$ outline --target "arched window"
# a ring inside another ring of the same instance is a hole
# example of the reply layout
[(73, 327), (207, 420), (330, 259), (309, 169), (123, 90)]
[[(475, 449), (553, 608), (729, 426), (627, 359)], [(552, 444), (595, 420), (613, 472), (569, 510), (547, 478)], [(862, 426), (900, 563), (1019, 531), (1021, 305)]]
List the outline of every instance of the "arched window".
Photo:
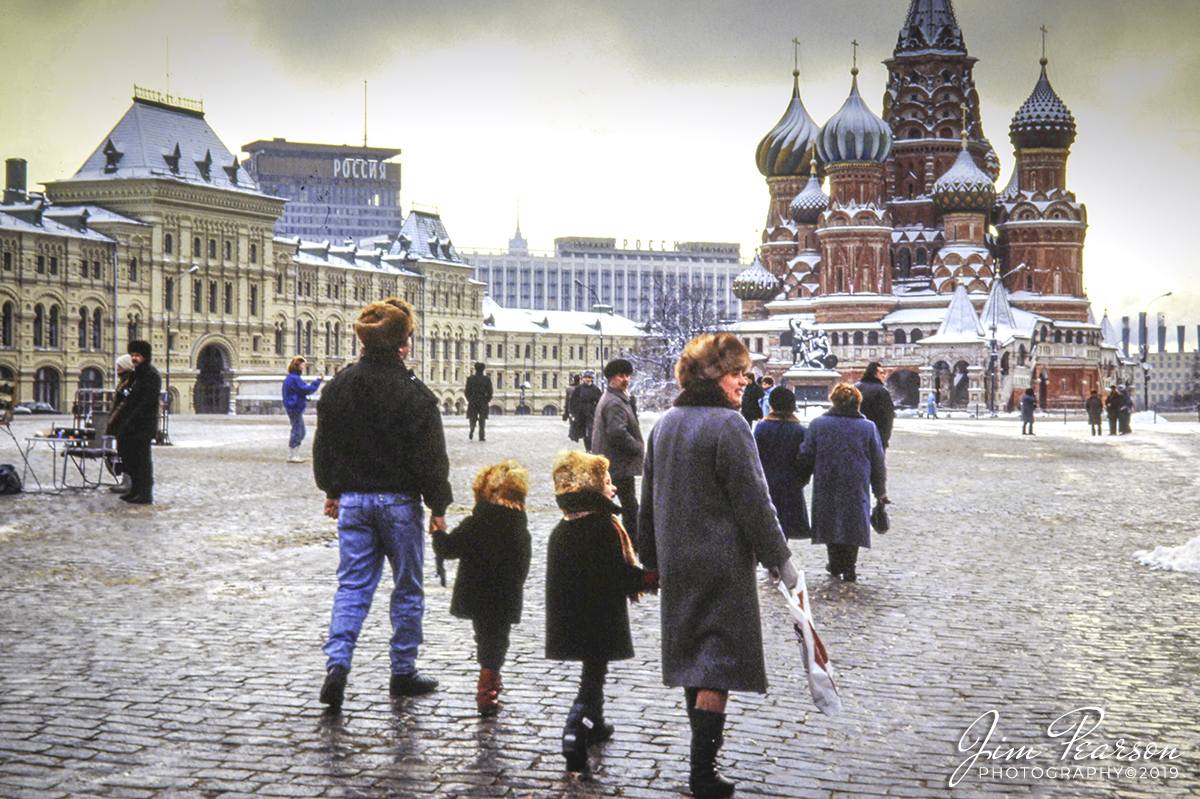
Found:
[(1018, 365), (1022, 366), (1025, 364), (1027, 356), (1027, 351), (1023, 343), (1019, 346), (1018, 357)]
[(275, 355), (284, 355), (284, 331), (282, 323), (277, 323), (275, 327)]
[(44, 342), (45, 313), (44, 308), (41, 304), (37, 304), (34, 309), (33, 330), (33, 343), (34, 347), (44, 347)]
[(172, 234), (168, 233), (164, 235), (163, 246), (164, 254), (173, 254), (173, 238)]
[(59, 373), (53, 367), (41, 367), (35, 373), (33, 388), (33, 401), (45, 402), (57, 409), (59, 405), (59, 398), (60, 380)]
[(1008, 375), (1010, 367), (1010, 352), (1006, 352), (1001, 356), (1000, 365), (1001, 375)]
[(96, 389), (100, 389), (104, 387), (104, 377), (102, 371), (94, 367), (87, 367), (81, 370), (78, 382), (78, 388)]
[(878, 331), (869, 331), (867, 341), (868, 345), (877, 345), (879, 341)]
[(217, 256), (217, 243), (215, 239), (210, 239), (208, 242), (208, 257), (215, 260)]
[(920, 329), (913, 329), (910, 334), (909, 339), (911, 343), (916, 343), (922, 339), (923, 335)]
[(129, 282), (135, 282), (138, 280), (138, 264), (136, 258), (131, 258), (129, 264)]
[(223, 242), (223, 258), (227, 261), (232, 259), (232, 243), (227, 240)]
[(894, 344), (907, 344), (907, 338), (905, 332), (901, 329), (899, 329), (894, 332)]
[(330, 322), (326, 320), (325, 327), (325, 338), (324, 353), (326, 357), (330, 357), (332, 353), (332, 326)]
[(859, 346), (863, 345), (863, 335), (862, 331), (856, 331), (853, 335), (853, 341), (854, 345)]
[(899, 274), (903, 279), (911, 276), (912, 257), (911, 252), (907, 249), (902, 249), (899, 253)]
[(252, 264), (256, 264), (258, 261), (258, 249), (256, 244), (249, 244), (249, 262)]
[(926, 265), (927, 261), (927, 254), (925, 248), (918, 248), (916, 255), (916, 263), (919, 265)]
[(13, 302), (4, 302), (0, 317), (0, 346), (9, 347), (14, 346), (14, 331), (15, 317)]
[(1056, 330), (1054, 336), (1054, 343), (1062, 343), (1063, 336), (1061, 330)]
[(103, 349), (103, 316), (100, 308), (96, 308), (93, 313), (92, 328), (92, 349), (97, 350)]
[(340, 323), (334, 323), (333, 328), (333, 355), (336, 357), (340, 356), (340, 342), (342, 333)]
[(140, 333), (140, 316), (134, 313), (130, 313), (127, 319), (127, 335), (129, 341), (137, 340), (141, 338)]
[(307, 355), (311, 355), (312, 351), (312, 321), (307, 321), (304, 326), (304, 353)]
[(1041, 330), (1041, 342), (1046, 342), (1048, 337), (1048, 328), (1044, 327)]
[(200, 257), (202, 254), (202, 242), (200, 237), (194, 237), (192, 245), (192, 253), (193, 257)]
[(843, 270), (839, 267), (836, 271), (836, 285), (835, 292), (839, 293), (843, 292)]
[(51, 305), (49, 312), (49, 321), (47, 327), (47, 348), (56, 349), (61, 346), (60, 335), (60, 308), (56, 305)]
[(83, 350), (88, 349), (89, 339), (88, 333), (90, 322), (90, 316), (85, 306), (79, 309), (78, 336), (78, 349)]

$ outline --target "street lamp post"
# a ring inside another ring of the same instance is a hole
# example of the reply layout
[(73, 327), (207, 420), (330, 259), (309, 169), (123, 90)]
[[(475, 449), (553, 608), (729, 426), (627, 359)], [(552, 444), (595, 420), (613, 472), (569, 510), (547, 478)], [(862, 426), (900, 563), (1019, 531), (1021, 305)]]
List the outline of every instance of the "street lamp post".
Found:
[[(596, 326), (599, 333), (599, 359), (600, 366), (599, 371), (602, 373), (604, 366), (603, 328), (602, 321), (598, 314)], [(574, 283), (588, 291), (591, 295), (593, 299), (593, 309), (599, 314), (599, 309), (601, 305), (600, 299), (594, 290), (588, 285), (576, 278)]]
[[(990, 358), (990, 416), (998, 416), (998, 401), (996, 396), (997, 378), (997, 372), (999, 357), (999, 344), (997, 334), (997, 319), (998, 309), (995, 302), (992, 308), (993, 314), (990, 327), (991, 338), (989, 342)], [(1028, 267), (1028, 263), (1022, 263), (1008, 271), (999, 278), (1002, 280)], [(1000, 288), (1004, 288), (1003, 283)]]
[(1173, 294), (1173, 292), (1169, 291), (1154, 298), (1148, 302), (1141, 316), (1140, 345), (1140, 352), (1141, 356), (1140, 363), (1143, 373), (1144, 386), (1143, 405), (1143, 410), (1149, 410), (1148, 393), (1151, 367), (1147, 363), (1149, 350), (1148, 333), (1148, 312), (1151, 305), (1158, 300)]
[(177, 321), (181, 299), (177, 294), (175, 288), (178, 278), (186, 274), (193, 274), (199, 270), (199, 265), (192, 265), (191, 267), (180, 271), (173, 275), (167, 277), (167, 291), (172, 300), (172, 308), (165, 313), (166, 331), (166, 367), (165, 382), (168, 401), (168, 412), (173, 401), (171, 393), (171, 357), (172, 347), (171, 324), (171, 310), (175, 311)]

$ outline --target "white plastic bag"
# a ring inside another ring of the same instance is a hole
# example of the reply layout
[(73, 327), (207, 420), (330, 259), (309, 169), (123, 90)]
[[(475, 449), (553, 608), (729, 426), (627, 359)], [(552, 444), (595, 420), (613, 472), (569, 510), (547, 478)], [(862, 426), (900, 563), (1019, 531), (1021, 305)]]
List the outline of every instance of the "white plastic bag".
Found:
[(822, 713), (832, 716), (841, 711), (841, 702), (833, 679), (832, 668), (825, 648), (816, 630), (811, 611), (804, 574), (800, 572), (796, 591), (790, 591), (781, 580), (776, 586), (784, 596), (794, 621), (794, 630), (805, 665), (809, 684), (815, 704)]

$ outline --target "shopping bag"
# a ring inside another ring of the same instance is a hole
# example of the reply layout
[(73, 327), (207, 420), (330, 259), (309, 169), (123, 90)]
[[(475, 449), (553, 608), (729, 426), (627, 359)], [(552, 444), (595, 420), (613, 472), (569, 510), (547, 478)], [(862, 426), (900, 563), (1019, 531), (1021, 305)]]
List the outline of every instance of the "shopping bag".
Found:
[(831, 664), (824, 646), (816, 630), (812, 615), (804, 574), (800, 572), (796, 591), (789, 590), (781, 580), (776, 586), (784, 597), (794, 622), (793, 627), (805, 666), (808, 682), (815, 704), (822, 713), (832, 716), (841, 711), (841, 703), (833, 677)]

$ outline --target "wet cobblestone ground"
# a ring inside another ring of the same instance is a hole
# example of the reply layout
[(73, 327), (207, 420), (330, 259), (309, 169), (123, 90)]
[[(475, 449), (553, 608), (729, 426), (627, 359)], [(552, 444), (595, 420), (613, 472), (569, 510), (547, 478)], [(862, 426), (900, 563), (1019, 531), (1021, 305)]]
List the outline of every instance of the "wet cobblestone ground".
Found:
[[(172, 421), (173, 448), (156, 448), (157, 506), (127, 507), (106, 490), (0, 497), (0, 797), (234, 798), (239, 797), (673, 797), (686, 793), (688, 734), (680, 693), (662, 688), (658, 660), (658, 599), (651, 596), (631, 610), (637, 657), (612, 667), (607, 695), (616, 737), (595, 751), (590, 778), (564, 774), (557, 736), (575, 688), (576, 668), (542, 658), (544, 547), (557, 517), (548, 473), (553, 454), (569, 443), (557, 419), (492, 419), (488, 443), (468, 442), (462, 418), (446, 419), (456, 497), (469, 505), (469, 479), (484, 464), (515, 456), (532, 472), (530, 515), (535, 554), (523, 623), (514, 629), (500, 717), (483, 721), (474, 714), (475, 665), (469, 624), (448, 616), (450, 590), (437, 584), (428, 558), (426, 636), (420, 666), (443, 683), (433, 696), (392, 702), (387, 696), (386, 599), (377, 601), (364, 630), (341, 717), (326, 718), (317, 700), (337, 555), (334, 522), (324, 518), (309, 464), (285, 464), (287, 424), (284, 418), (181, 417)], [(841, 716), (825, 718), (812, 706), (781, 601), (763, 579), (761, 595), (771, 689), (766, 696), (734, 694), (722, 763), (745, 797), (1192, 797), (1200, 795), (1200, 575), (1150, 570), (1131, 553), (1195, 538), (1200, 431), (1196, 424), (1163, 425), (1120, 438), (1090, 438), (1083, 423), (1039, 422), (1036, 437), (1021, 437), (1016, 421), (899, 420), (889, 456), (893, 530), (860, 558), (860, 582), (851, 586), (827, 578), (822, 550), (795, 543), (846, 707)], [(1104, 709), (1103, 724), (1068, 749), (1080, 713), (1058, 723), (1067, 735), (1051, 737), (1053, 720), (1084, 707)], [(968, 727), (981, 734), (998, 717), (987, 749), (949, 785), (956, 770), (980, 748), (960, 752)], [(19, 438), (51, 423), (37, 417), (14, 423)], [(1175, 759), (1127, 759), (1156, 747), (1174, 749)], [(20, 461), (7, 438), (0, 442), (0, 462)], [(1124, 759), (1097, 746), (1122, 740)], [(449, 514), (452, 525), (468, 508), (459, 504)]]

